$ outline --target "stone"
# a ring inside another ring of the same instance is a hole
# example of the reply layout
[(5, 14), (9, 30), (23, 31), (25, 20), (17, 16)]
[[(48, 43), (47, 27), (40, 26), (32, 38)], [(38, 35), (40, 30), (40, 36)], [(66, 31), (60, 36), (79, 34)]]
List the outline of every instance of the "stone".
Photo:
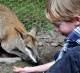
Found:
[(0, 58), (0, 63), (4, 63), (8, 64), (15, 63), (18, 61), (21, 61), (21, 58), (17, 57), (11, 58), (6, 57), (4, 58)]

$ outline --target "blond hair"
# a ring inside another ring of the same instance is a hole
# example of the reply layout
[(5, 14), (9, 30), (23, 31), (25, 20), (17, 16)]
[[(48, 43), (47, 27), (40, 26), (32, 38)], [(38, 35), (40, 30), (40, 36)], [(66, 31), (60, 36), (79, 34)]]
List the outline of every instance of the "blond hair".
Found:
[(55, 22), (56, 21), (60, 20), (62, 18), (63, 19), (68, 17), (69, 18), (73, 17), (75, 15), (80, 15), (80, 0), (47, 0), (46, 11), (47, 18), (50, 19), (50, 20)]

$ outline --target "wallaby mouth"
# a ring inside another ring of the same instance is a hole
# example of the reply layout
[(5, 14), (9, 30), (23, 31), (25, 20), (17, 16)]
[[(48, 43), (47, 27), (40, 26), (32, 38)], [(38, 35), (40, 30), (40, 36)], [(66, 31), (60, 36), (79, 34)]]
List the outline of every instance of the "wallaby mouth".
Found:
[(31, 49), (30, 51), (26, 46), (25, 50), (28, 55), (34, 63), (37, 63), (37, 61), (32, 52), (31, 53)]

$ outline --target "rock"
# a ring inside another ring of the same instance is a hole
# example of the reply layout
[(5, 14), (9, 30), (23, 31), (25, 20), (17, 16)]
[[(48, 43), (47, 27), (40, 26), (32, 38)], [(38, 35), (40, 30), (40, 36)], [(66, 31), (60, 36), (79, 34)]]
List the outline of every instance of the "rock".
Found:
[(56, 47), (60, 44), (55, 42), (54, 44), (54, 42), (50, 44), (52, 45), (50, 46), (52, 46)]
[(40, 46), (43, 46), (43, 43), (42, 42), (38, 42), (39, 47)]
[(56, 52), (58, 50), (61, 48), (63, 43), (64, 37), (55, 31), (52, 31), (48, 33), (47, 31), (46, 33), (42, 32), (41, 33), (39, 32), (38, 36), (37, 34), (38, 42), (38, 48), (37, 46), (39, 54), (41, 59), (43, 63), (45, 63), (49, 62), (52, 58), (52, 57)]
[(6, 58), (0, 58), (0, 63), (4, 63), (8, 64), (15, 63), (18, 61), (21, 61), (21, 58), (17, 57), (13, 58), (9, 58), (5, 57)]

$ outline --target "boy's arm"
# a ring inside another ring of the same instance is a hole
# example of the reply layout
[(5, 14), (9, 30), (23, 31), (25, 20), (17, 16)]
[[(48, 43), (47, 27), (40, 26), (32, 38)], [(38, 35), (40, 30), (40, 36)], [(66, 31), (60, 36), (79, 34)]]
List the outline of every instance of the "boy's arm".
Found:
[[(43, 72), (48, 70), (51, 66), (55, 64), (55, 61), (54, 61), (41, 65), (33, 67), (30, 67), (28, 70), (28, 72)], [(26, 66), (23, 70), (27, 72), (27, 68)]]
[(55, 64), (55, 61), (53, 61), (42, 65), (31, 67), (25, 67), (23, 68), (15, 67), (15, 65), (13, 71), (16, 72), (21, 72), (19, 73), (24, 72), (28, 73), (35, 72), (43, 72), (48, 70), (51, 66)]

